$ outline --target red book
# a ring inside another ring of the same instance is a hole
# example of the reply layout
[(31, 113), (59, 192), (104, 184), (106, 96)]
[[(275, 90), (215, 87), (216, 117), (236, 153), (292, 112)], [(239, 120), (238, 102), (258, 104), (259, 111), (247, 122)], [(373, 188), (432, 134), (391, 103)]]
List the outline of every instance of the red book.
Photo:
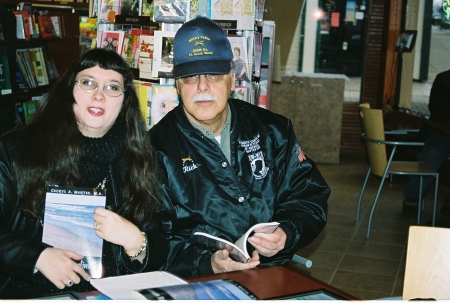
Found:
[(54, 27), (49, 15), (40, 15), (36, 18), (38, 18), (38, 22), (40, 30), (41, 37), (44, 38), (54, 37), (55, 35)]

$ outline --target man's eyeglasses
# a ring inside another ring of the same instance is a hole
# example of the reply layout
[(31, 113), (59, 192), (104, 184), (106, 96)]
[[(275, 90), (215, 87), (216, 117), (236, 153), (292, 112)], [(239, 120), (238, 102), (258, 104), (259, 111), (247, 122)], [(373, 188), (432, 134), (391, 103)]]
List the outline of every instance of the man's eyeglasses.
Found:
[[(203, 75), (209, 83), (213, 83), (222, 81), (224, 78), (226, 74), (203, 74)], [(202, 75), (192, 75), (190, 76), (189, 76), (181, 78), (179, 79), (185, 84), (195, 84), (199, 83), (200, 77)]]
[[(87, 92), (93, 92), (97, 90), (100, 85), (94, 80), (89, 78), (82, 78), (82, 79), (75, 81), (81, 89)], [(105, 84), (107, 85), (102, 85), (103, 87), (103, 92), (107, 95), (113, 97), (117, 97), (121, 96), (124, 92), (123, 88), (121, 86), (114, 84)]]

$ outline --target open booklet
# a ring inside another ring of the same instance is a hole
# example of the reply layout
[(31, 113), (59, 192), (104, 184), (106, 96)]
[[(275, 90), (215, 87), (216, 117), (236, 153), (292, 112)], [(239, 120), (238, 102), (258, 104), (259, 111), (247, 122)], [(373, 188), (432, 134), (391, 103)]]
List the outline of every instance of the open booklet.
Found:
[(42, 241), (55, 247), (76, 252), (85, 257), (78, 264), (87, 271), (93, 279), (102, 277), (102, 252), (103, 240), (97, 236), (93, 227), (94, 222), (93, 217), (95, 208), (100, 207), (104, 208), (106, 203), (106, 189), (51, 186), (47, 186), (47, 190), (45, 202), (43, 233)]
[(222, 280), (215, 280), (199, 282), (195, 282), (187, 284), (163, 287), (136, 290), (131, 292), (132, 299), (163, 300), (253, 300), (257, 299), (254, 294), (253, 294), (237, 282), (230, 280)]
[(250, 255), (247, 250), (247, 241), (249, 237), (255, 233), (263, 233), (268, 234), (273, 233), (278, 226), (279, 226), (279, 222), (269, 222), (267, 223), (261, 223), (254, 225), (240, 238), (234, 243), (232, 243), (224, 239), (211, 235), (207, 233), (199, 232), (195, 232), (193, 236), (193, 240), (202, 245), (210, 249), (214, 249), (219, 250), (227, 249), (230, 253), (230, 257), (234, 260), (239, 262), (246, 263), (250, 260)]

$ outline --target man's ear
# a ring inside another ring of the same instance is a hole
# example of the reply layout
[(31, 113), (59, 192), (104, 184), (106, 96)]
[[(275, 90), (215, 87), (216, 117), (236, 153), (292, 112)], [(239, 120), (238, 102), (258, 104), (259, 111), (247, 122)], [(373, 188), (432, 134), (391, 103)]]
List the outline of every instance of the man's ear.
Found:
[(236, 76), (234, 72), (231, 76), (230, 74), (231, 87), (231, 91), (232, 91), (235, 89), (236, 83), (235, 85), (236, 81)]

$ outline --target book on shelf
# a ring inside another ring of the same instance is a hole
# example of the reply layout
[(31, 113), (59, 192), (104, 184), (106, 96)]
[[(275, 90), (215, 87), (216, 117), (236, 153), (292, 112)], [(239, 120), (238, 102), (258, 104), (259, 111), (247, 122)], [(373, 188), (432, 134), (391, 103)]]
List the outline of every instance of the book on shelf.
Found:
[(152, 124), (151, 119), (151, 109), (152, 91), (152, 87), (153, 83), (152, 82), (144, 81), (139, 81), (138, 91), (138, 95), (141, 111), (144, 117), (146, 124), (147, 129), (150, 129)]
[(30, 88), (34, 88), (38, 86), (36, 76), (34, 72), (29, 54), (28, 49), (16, 49), (16, 57), (18, 60), (21, 67), (23, 68), (25, 77), (26, 77), (30, 86)]
[(33, 69), (35, 75), (37, 80), (37, 85), (40, 86), (48, 85), (49, 84), (49, 80), (46, 68), (46, 64), (44, 58), (42, 47), (37, 47), (35, 48), (30, 48), (28, 49), (29, 57), (30, 57)]
[(46, 14), (41, 14), (43, 15), (38, 15), (37, 18), (40, 30), (41, 37), (43, 38), (47, 38), (54, 37), (55, 35), (55, 31), (50, 16)]
[(127, 63), (131, 68), (136, 68), (138, 67), (139, 45), (139, 35), (126, 33), (124, 35), (122, 48), (121, 55)]
[(49, 17), (52, 23), (56, 38), (57, 37), (62, 37), (62, 31), (61, 16), (59, 15), (53, 15)]
[(258, 298), (239, 283), (235, 281), (226, 279), (216, 279), (216, 280), (196, 282), (185, 284), (160, 287), (155, 287), (144, 289), (133, 290), (131, 294), (131, 299), (146, 300), (255, 300)]
[(157, 79), (152, 74), (153, 59), (154, 45), (154, 36), (147, 34), (140, 34), (139, 59), (138, 63), (139, 73), (139, 77), (145, 79)]
[(105, 31), (101, 32), (101, 36), (99, 48), (103, 48), (115, 51), (119, 54), (121, 54), (124, 32), (122, 31), (113, 31), (107, 30), (109, 31)]
[[(33, 30), (33, 26), (30, 14), (25, 10), (17, 10), (12, 12), (15, 16), (16, 14), (17, 22), (16, 26), (17, 30), (17, 38), (20, 39), (30, 39)], [(19, 34), (20, 36), (25, 38), (19, 38)]]
[(254, 30), (254, 15), (255, 9), (253, 0), (208, 0), (209, 2), (208, 11), (208, 17), (214, 20), (237, 20), (237, 29), (242, 30)]
[(25, 28), (24, 19), (22, 14), (15, 13), (15, 11), (13, 12), (16, 18), (16, 38), (19, 39), (26, 39), (26, 35)]
[(153, 16), (155, 22), (172, 23), (183, 23), (189, 20), (190, 8), (190, 0), (160, 0), (153, 2), (154, 8), (154, 18)]
[(62, 37), (79, 36), (79, 26), (72, 26), (75, 24), (79, 24), (80, 21), (78, 15), (70, 12), (58, 11), (48, 11), (47, 13), (50, 17), (57, 16), (59, 22), (61, 38)]
[(111, 22), (111, 23), (115, 22), (115, 16), (121, 14), (121, 0), (99, 0), (98, 3), (98, 7), (97, 16), (99, 21), (106, 22)]
[(142, 2), (142, 0), (122, 0), (121, 3), (120, 13), (121, 15), (134, 16), (141, 16)]
[(27, 100), (29, 101), (22, 102), (24, 116), (25, 124), (29, 124), (31, 122), (38, 112), (40, 104), (41, 103), (37, 100)]
[(176, 32), (172, 31), (154, 31), (154, 50), (153, 55), (152, 76), (156, 78), (172, 78), (173, 60), (173, 40)]
[(103, 240), (97, 236), (93, 226), (94, 222), (93, 217), (95, 208), (100, 207), (105, 207), (106, 203), (106, 190), (97, 188), (64, 187), (63, 186), (47, 186), (45, 202), (43, 232), (42, 241), (57, 248), (73, 251), (85, 257), (78, 262), (81, 267), (87, 271), (91, 278), (102, 278), (102, 254)]
[(236, 65), (235, 69), (236, 73), (236, 80), (249, 81), (251, 78), (251, 68), (249, 63), (249, 59), (247, 49), (247, 38), (244, 36), (226, 36), (230, 42), (232, 50), (234, 55), (233, 60)]
[(247, 263), (251, 258), (249, 253), (247, 249), (248, 239), (254, 233), (263, 233), (268, 234), (273, 233), (278, 226), (279, 226), (279, 222), (270, 222), (266, 223), (261, 223), (254, 225), (240, 238), (234, 243), (207, 233), (201, 232), (195, 232), (193, 236), (193, 240), (209, 249), (220, 250), (227, 249), (230, 254), (230, 258), (238, 262)]
[(11, 94), (12, 92), (12, 88), (10, 74), (10, 69), (7, 55), (7, 51), (6, 47), (0, 47), (0, 94), (2, 95)]
[(44, 59), (45, 64), (49, 82), (50, 82), (57, 79), (60, 75), (56, 67), (56, 65), (52, 57), (48, 55), (48, 53), (46, 47), (43, 47), (42, 50), (44, 52), (42, 52)]

